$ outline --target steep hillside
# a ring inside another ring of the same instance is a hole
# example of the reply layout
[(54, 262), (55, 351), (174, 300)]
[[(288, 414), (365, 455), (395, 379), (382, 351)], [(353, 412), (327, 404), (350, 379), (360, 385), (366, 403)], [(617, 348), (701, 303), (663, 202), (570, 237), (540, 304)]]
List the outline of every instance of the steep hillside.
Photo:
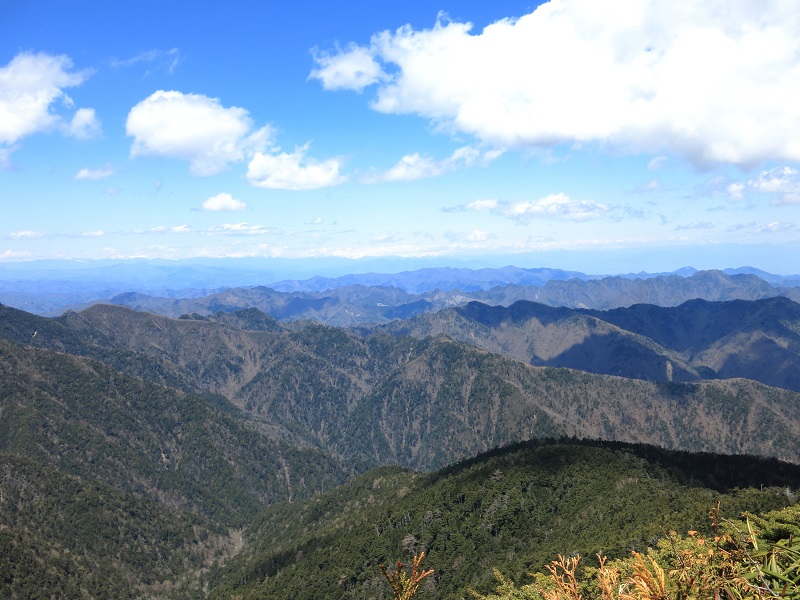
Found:
[(534, 367), (444, 337), (419, 339), (381, 335), (358, 336), (344, 330), (311, 323), (277, 331), (255, 331), (229, 327), (204, 319), (172, 319), (99, 304), (79, 314), (71, 313), (57, 320), (72, 331), (109, 344), (116, 351), (142, 355), (188, 382), (187, 387), (222, 395), (248, 414), (309, 445), (319, 446), (353, 462), (358, 469), (391, 461), (421, 469), (442, 466), (490, 448), (533, 437), (567, 435), (652, 443), (672, 448), (749, 453), (800, 461), (800, 450), (793, 441), (800, 426), (800, 402), (797, 395), (743, 380), (664, 385), (562, 369)]
[(670, 309), (641, 305), (633, 306), (626, 310), (617, 309), (594, 314), (605, 321), (649, 338), (662, 346), (678, 352), (689, 363), (709, 367), (721, 377), (745, 377), (788, 389), (800, 390), (800, 304), (785, 298), (778, 297), (753, 302), (737, 301), (719, 303), (695, 300)]
[(193, 597), (197, 590), (199, 577), (213, 562), (238, 550), (241, 540), (241, 535), (202, 515), (181, 510), (150, 497), (125, 493), (99, 479), (70, 475), (14, 454), (0, 452), (0, 594), (5, 598), (160, 598), (168, 594), (173, 598)]
[(445, 335), (530, 364), (567, 367), (593, 372), (657, 381), (689, 381), (708, 378), (748, 378), (779, 387), (800, 391), (800, 305), (786, 298), (769, 298), (764, 300), (719, 302), (693, 300), (676, 307), (637, 305), (605, 311), (558, 308), (522, 301), (506, 307), (475, 303), (377, 327), (375, 331), (418, 337)]
[(76, 590), (85, 589), (90, 597), (163, 597), (177, 588), (196, 591), (201, 570), (237, 549), (237, 532), (264, 504), (306, 497), (344, 481), (353, 470), (279, 428), (247, 419), (222, 396), (191, 395), (116, 372), (99, 361), (28, 347), (0, 339), (0, 576), (12, 598), (65, 597), (84, 597)]
[(236, 525), (264, 503), (308, 495), (343, 480), (345, 470), (318, 450), (302, 446), (287, 433), (282, 434), (278, 428), (257, 427), (224, 398), (211, 395), (188, 395), (171, 388), (154, 385), (112, 370), (101, 362), (0, 341), (0, 398), (3, 407), (0, 416), (0, 450), (28, 458), (74, 476), (101, 479), (125, 492), (158, 498), (180, 508), (213, 516), (220, 522)]
[(213, 577), (211, 598), (241, 597), (254, 599), (288, 597), (301, 599), (388, 598), (388, 587), (379, 574), (378, 565), (409, 560), (413, 552), (427, 551), (425, 566), (437, 571), (421, 591), (420, 598), (456, 599), (464, 597), (467, 586), (486, 591), (493, 587), (493, 566), (518, 581), (559, 554), (624, 556), (653, 544), (670, 529), (708, 531), (708, 509), (720, 502), (725, 516), (737, 516), (744, 510), (759, 512), (789, 505), (800, 477), (800, 466), (742, 457), (672, 453), (650, 447), (598, 443), (548, 442), (522, 445), (485, 455), (441, 471), (423, 475), (387, 468), (374, 470), (338, 489), (301, 504), (272, 506), (247, 530), (244, 551)]

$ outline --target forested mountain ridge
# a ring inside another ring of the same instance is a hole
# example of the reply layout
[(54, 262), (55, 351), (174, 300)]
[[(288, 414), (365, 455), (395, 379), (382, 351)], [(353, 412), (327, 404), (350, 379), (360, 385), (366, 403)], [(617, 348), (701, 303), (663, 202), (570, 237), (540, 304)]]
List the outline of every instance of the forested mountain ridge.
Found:
[(777, 297), (760, 300), (716, 302), (690, 300), (676, 307), (640, 305), (604, 311), (555, 307), (521, 300), (508, 307), (498, 306), (491, 307), (477, 302), (376, 327), (375, 331), (418, 337), (445, 335), (531, 364), (574, 368), (588, 371), (656, 381), (690, 381), (712, 378), (749, 378), (774, 386), (800, 391), (800, 305), (786, 298)]
[[(143, 357), (144, 361), (119, 362), (115, 367), (162, 384), (166, 372), (188, 393), (202, 390), (221, 395), (259, 422), (352, 461), (364, 468), (389, 461), (423, 469), (442, 466), (490, 448), (533, 437), (567, 435), (652, 443), (673, 448), (751, 453), (800, 461), (800, 450), (790, 441), (800, 425), (800, 404), (796, 394), (741, 380), (661, 384), (567, 370), (529, 366), (445, 337), (417, 339), (379, 334), (364, 336), (310, 322), (283, 328), (248, 311), (242, 320), (273, 330), (256, 331), (227, 326), (207, 319), (172, 319), (98, 304), (80, 313), (70, 313), (42, 325), (66, 329), (96, 355)], [(6, 323), (5, 334), (31, 340), (31, 317), (6, 310), (11, 322), (20, 317), (17, 329)], [(59, 345), (38, 335), (32, 338), (36, 344)], [(142, 373), (142, 364), (154, 366), (151, 373)]]
[(738, 516), (743, 510), (762, 512), (790, 505), (800, 477), (800, 467), (772, 460), (674, 452), (638, 445), (550, 440), (526, 443), (495, 451), (436, 472), (417, 474), (393, 468), (377, 468), (337, 489), (303, 503), (270, 506), (246, 532), (244, 552), (211, 577), (211, 599), (239, 596), (248, 600), (287, 597), (307, 600), (349, 598), (391, 598), (377, 567), (425, 550), (425, 566), (436, 571), (420, 591), (419, 598), (456, 599), (466, 597), (467, 586), (485, 592), (494, 587), (493, 566), (515, 581), (525, 581), (527, 573), (538, 570), (557, 555), (583, 555), (591, 564), (595, 552), (612, 557), (630, 555), (631, 550), (643, 551), (672, 529), (709, 531), (708, 509), (720, 501), (724, 516)]

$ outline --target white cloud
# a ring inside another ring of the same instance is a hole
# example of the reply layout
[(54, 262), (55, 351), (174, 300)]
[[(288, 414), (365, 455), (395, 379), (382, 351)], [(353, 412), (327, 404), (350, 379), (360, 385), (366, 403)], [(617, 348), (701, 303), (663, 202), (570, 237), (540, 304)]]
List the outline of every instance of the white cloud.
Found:
[(177, 48), (173, 48), (169, 50), (152, 49), (122, 60), (114, 59), (111, 62), (111, 66), (116, 68), (123, 67), (130, 67), (140, 63), (146, 63), (152, 65), (144, 74), (149, 75), (157, 71), (165, 71), (171, 75), (181, 61), (181, 57)]
[(207, 211), (241, 211), (247, 208), (246, 202), (233, 198), (231, 194), (227, 193), (220, 193), (209, 198), (202, 203), (202, 208)]
[(442, 212), (456, 212), (477, 211), (475, 212), (484, 211), (490, 211), (495, 212), (502, 203), (496, 199), (478, 199), (468, 203), (455, 206), (441, 208)]
[(789, 223), (777, 221), (775, 221), (757, 229), (757, 232), (762, 233), (781, 233), (789, 231), (793, 231), (797, 228), (793, 223)]
[(583, 221), (601, 218), (610, 212), (610, 208), (606, 205), (592, 201), (582, 200), (575, 200), (562, 193), (548, 195), (537, 200), (527, 200), (514, 202), (502, 201), (495, 199), (479, 199), (466, 204), (442, 209), (445, 212), (462, 212), (466, 211), (483, 212), (487, 211), (519, 222), (526, 223), (535, 218), (541, 218), (570, 221)]
[(62, 130), (65, 134), (82, 140), (94, 138), (99, 136), (101, 132), (101, 124), (94, 109), (81, 108), (77, 110), (72, 119), (69, 123), (62, 126)]
[(707, 221), (695, 221), (691, 223), (686, 225), (679, 225), (674, 228), (675, 231), (689, 230), (696, 229), (713, 229), (715, 225), (711, 222)]
[(146, 232), (157, 234), (178, 234), (191, 232), (192, 230), (189, 226), (185, 225), (180, 225), (171, 227), (165, 226), (159, 226), (151, 228)]
[(75, 174), (74, 179), (79, 180), (98, 180), (109, 177), (114, 174), (114, 170), (110, 167), (96, 169), (92, 169), (87, 167), (80, 170)]
[(320, 79), (325, 90), (350, 89), (360, 91), (365, 87), (385, 78), (380, 66), (367, 49), (351, 44), (346, 51), (338, 50), (334, 53), (322, 53), (317, 50), (312, 51), (318, 68), (313, 70), (308, 77)]
[(273, 233), (276, 231), (275, 230), (261, 225), (252, 225), (242, 221), (241, 223), (227, 224), (211, 227), (205, 231), (206, 233), (212, 235), (261, 235)]
[(800, 172), (796, 169), (786, 166), (764, 171), (748, 182), (749, 186), (758, 191), (770, 194), (775, 194), (779, 197), (773, 204), (796, 204), (800, 203)]
[(471, 167), (478, 164), (484, 166), (501, 155), (503, 150), (493, 150), (482, 152), (477, 148), (470, 145), (456, 149), (450, 157), (438, 161), (430, 157), (423, 156), (418, 153), (405, 155), (393, 167), (381, 173), (364, 177), (363, 182), (370, 183), (408, 181), (434, 177), (455, 171), (463, 167)]
[[(779, 0), (752, 2), (748, 0), (674, 0), (670, 2), (551, 0), (521, 18), (499, 20), (473, 35), (472, 25), (439, 19), (432, 29), (416, 30), (408, 26), (374, 35), (368, 46), (351, 45), (319, 59), (311, 77), (319, 78), (328, 89), (377, 87), (372, 107), (380, 112), (416, 114), (469, 134), (495, 147), (524, 147), (597, 142), (632, 152), (675, 152), (700, 167), (721, 162), (748, 166), (769, 160), (800, 161), (800, 41), (796, 3)], [(340, 64), (369, 64), (369, 58), (382, 68), (363, 77), (342, 77)]]
[(486, 231), (474, 229), (466, 236), (466, 241), (474, 242), (485, 241), (489, 239), (490, 235)]
[(730, 233), (735, 232), (746, 230), (753, 230), (756, 226), (756, 222), (751, 222), (747, 223), (742, 223), (731, 225), (725, 230)]
[(743, 193), (745, 189), (745, 184), (742, 182), (735, 182), (728, 185), (726, 189), (729, 195), (732, 200), (739, 201), (743, 199)]
[(740, 201), (749, 193), (759, 193), (774, 197), (772, 205), (781, 205), (800, 204), (800, 170), (787, 166), (782, 166), (763, 171), (756, 176), (746, 181), (733, 182), (727, 185), (726, 190), (731, 200)]
[(466, 209), (479, 211), (495, 209), (498, 205), (498, 199), (478, 199), (466, 205)]
[(606, 205), (591, 201), (579, 200), (574, 200), (562, 193), (557, 193), (546, 196), (535, 201), (521, 201), (502, 205), (500, 209), (504, 215), (518, 221), (527, 222), (534, 218), (546, 218), (573, 221), (584, 221), (599, 218), (606, 214), (609, 210)]
[(151, 155), (190, 161), (190, 172), (195, 175), (204, 176), (217, 174), (225, 170), (230, 163), (243, 161), (266, 149), (271, 143), (273, 131), (269, 125), (254, 130), (252, 121), (247, 110), (237, 107), (223, 107), (218, 99), (196, 94), (184, 94), (180, 92), (159, 90), (132, 108), (127, 118), (126, 131), (134, 140), (131, 150), (131, 157)]
[(647, 167), (648, 170), (657, 170), (661, 168), (664, 163), (668, 160), (668, 157), (661, 155), (663, 156), (658, 156), (653, 158), (648, 162)]
[(1, 252), (0, 253), (0, 260), (10, 259), (13, 260), (17, 260), (27, 258), (31, 256), (31, 253), (27, 251), (22, 251), (6, 250)]
[(20, 231), (9, 233), (9, 237), (13, 239), (33, 239), (45, 237), (46, 234), (44, 233), (31, 230), (22, 230)]
[(13, 169), (13, 164), (11, 160), (11, 155), (15, 149), (16, 150), (17, 146), (12, 146), (4, 148), (0, 147), (0, 171), (7, 171)]
[(93, 230), (95, 231), (90, 231), (84, 232), (80, 235), (83, 237), (100, 237), (106, 235), (105, 231), (101, 230)]
[[(56, 110), (60, 107), (70, 112), (74, 105), (70, 97), (63, 90), (80, 85), (91, 75), (89, 71), (72, 72), (72, 62), (66, 55), (55, 56), (44, 53), (33, 53), (25, 52), (17, 55), (4, 67), (0, 67), (0, 144), (10, 146), (28, 135), (59, 129), (65, 134), (80, 138), (91, 137), (99, 133), (100, 125), (93, 109), (81, 108), (68, 120)], [(6, 163), (11, 149), (4, 148)]]
[(345, 177), (340, 174), (341, 163), (339, 159), (331, 159), (324, 161), (318, 161), (305, 157), (309, 144), (297, 148), (291, 153), (268, 154), (257, 152), (248, 165), (247, 178), (253, 186), (269, 189), (290, 190), (308, 190), (322, 188), (337, 185), (345, 181)]

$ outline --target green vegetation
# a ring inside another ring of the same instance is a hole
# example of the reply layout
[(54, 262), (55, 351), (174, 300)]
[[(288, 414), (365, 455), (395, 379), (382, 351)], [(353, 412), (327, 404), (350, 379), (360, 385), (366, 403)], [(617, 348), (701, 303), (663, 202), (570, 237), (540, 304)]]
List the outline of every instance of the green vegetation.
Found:
[(530, 571), (542, 569), (556, 554), (592, 556), (596, 553), (619, 559), (656, 545), (669, 530), (710, 532), (707, 508), (720, 500), (724, 517), (733, 518), (745, 511), (761, 513), (791, 505), (795, 502), (785, 486), (800, 482), (800, 467), (760, 459), (669, 452), (646, 446), (569, 441), (529, 443), (485, 455), (426, 476), (394, 468), (375, 469), (339, 488), (302, 504), (279, 504), (267, 509), (246, 532), (245, 549), (211, 577), (211, 598), (263, 599), (284, 596), (301, 599), (385, 597), (386, 585), (377, 566), (426, 551), (426, 566), (436, 570), (420, 587), (418, 598), (461, 598), (468, 587), (487, 594), (495, 587), (494, 567), (518, 582)]
[[(708, 541), (713, 532), (705, 516), (710, 505), (721, 502), (721, 518), (732, 520), (744, 512), (765, 514), (794, 504), (800, 467), (774, 459), (721, 455), (738, 451), (799, 461), (800, 395), (744, 380), (685, 383), (654, 383), (523, 364), (444, 337), (419, 339), (355, 333), (311, 323), (278, 324), (257, 311), (175, 320), (99, 305), (85, 312), (46, 320), (0, 306), (0, 598), (357, 598), (462, 598), (468, 587), (485, 596), (496, 587), (494, 567), (505, 575), (506, 586), (550, 565), (554, 556), (601, 556), (628, 578), (632, 553), (691, 543), (666, 532), (696, 530)], [(781, 577), (793, 570), (791, 559), (750, 551)], [(689, 453), (618, 441), (580, 441), (583, 437), (648, 443), (694, 451)], [(399, 560), (412, 563), (411, 571), (380, 569)], [(584, 559), (586, 574), (602, 565)], [(425, 552), (429, 573), (415, 560)]]
[(796, 506), (760, 516), (747, 515), (744, 521), (720, 520), (718, 508), (710, 512), (715, 534), (707, 536), (691, 530), (681, 538), (673, 531), (668, 533), (656, 548), (649, 548), (646, 555), (635, 552), (628, 558), (613, 560), (598, 556), (598, 567), (579, 570), (580, 556), (566, 558), (562, 556), (546, 566), (547, 574), (536, 573), (532, 583), (517, 586), (496, 570), (498, 585), (496, 592), (486, 595), (469, 590), (471, 596), (479, 600), (578, 600), (594, 598), (605, 600), (719, 599), (740, 600), (745, 598), (772, 599), (800, 597), (800, 545), (795, 537), (800, 533), (800, 511)]

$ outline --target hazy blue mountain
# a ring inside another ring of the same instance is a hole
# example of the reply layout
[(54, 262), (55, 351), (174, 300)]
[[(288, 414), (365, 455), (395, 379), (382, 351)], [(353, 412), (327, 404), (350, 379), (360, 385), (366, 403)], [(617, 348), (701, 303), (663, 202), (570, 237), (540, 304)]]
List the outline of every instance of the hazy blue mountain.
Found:
[[(37, 314), (55, 316), (67, 309), (78, 310), (97, 302), (115, 303), (170, 316), (195, 313), (202, 314), (256, 307), (281, 320), (310, 319), (341, 326), (377, 323), (478, 300), (486, 303), (507, 305), (522, 299), (553, 305), (604, 309), (643, 303), (671, 306), (696, 297), (710, 300), (753, 299), (781, 295), (800, 300), (800, 277), (776, 276), (747, 267), (729, 269), (730, 275), (716, 271), (697, 271), (689, 266), (670, 273), (638, 273), (606, 277), (556, 269), (508, 267), (494, 268), (432, 267), (394, 272), (375, 272), (330, 276), (321, 274), (328, 270), (342, 270), (348, 267), (363, 269), (374, 263), (351, 261), (318, 264), (275, 260), (235, 259), (199, 260), (177, 261), (50, 261), (0, 264), (0, 302)], [(315, 276), (304, 279), (280, 279), (292, 264), (296, 275), (317, 271)], [(256, 287), (260, 292), (246, 291)]]
[(782, 297), (750, 301), (738, 300), (722, 302), (690, 300), (676, 307), (666, 307), (644, 304), (604, 311), (555, 307), (520, 300), (508, 307), (487, 305), (477, 302), (380, 326), (376, 330), (403, 336), (421, 337), (443, 335), (531, 364), (574, 368), (586, 371), (657, 381), (689, 381), (712, 378), (750, 378), (769, 385), (800, 391), (800, 304)]

